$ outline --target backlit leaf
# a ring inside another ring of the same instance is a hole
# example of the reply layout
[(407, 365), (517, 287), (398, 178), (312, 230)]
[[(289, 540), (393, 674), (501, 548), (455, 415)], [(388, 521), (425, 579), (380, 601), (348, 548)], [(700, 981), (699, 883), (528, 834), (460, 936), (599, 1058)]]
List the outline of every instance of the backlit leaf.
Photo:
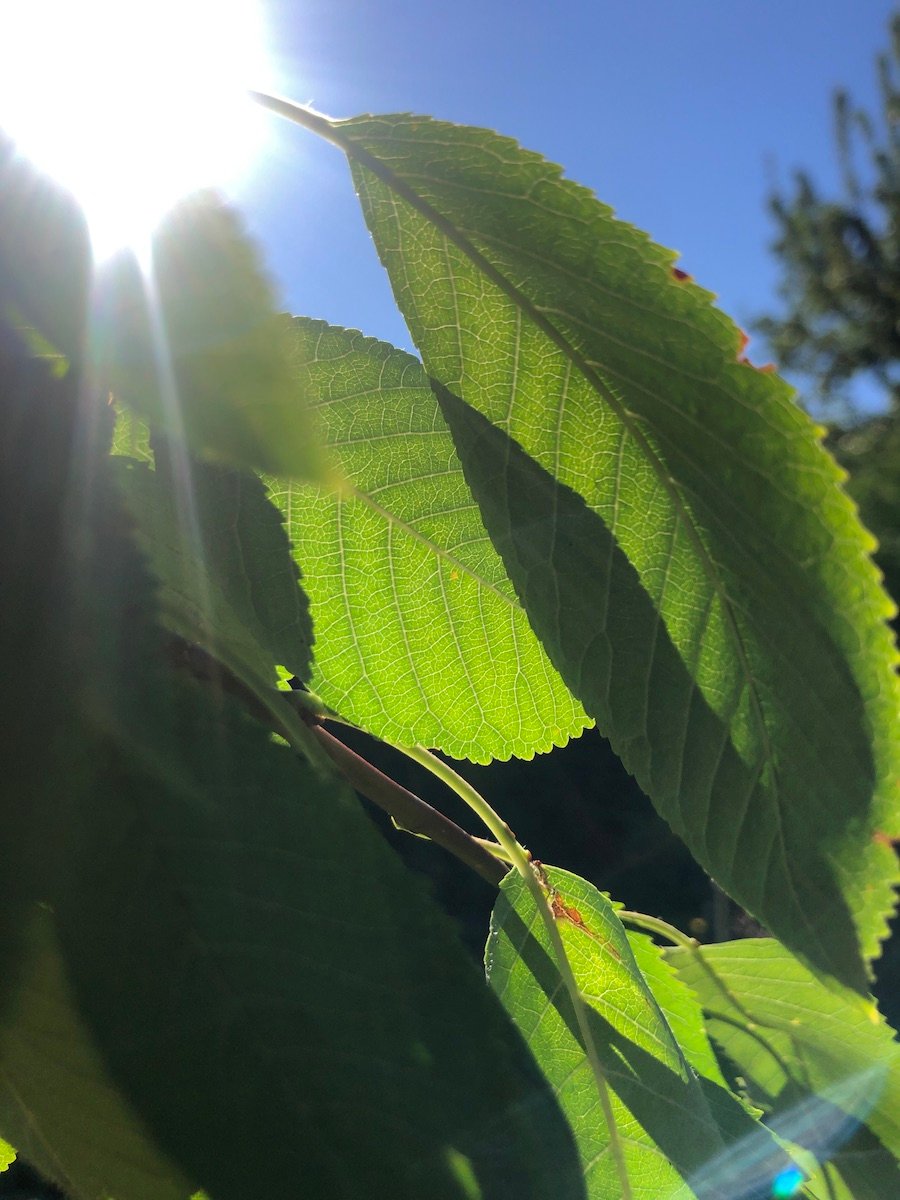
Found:
[(696, 1073), (722, 1087), (727, 1086), (704, 1026), (702, 1009), (694, 992), (686, 985), (666, 958), (664, 948), (656, 945), (648, 935), (628, 929), (627, 936), (637, 966), (644, 980), (649, 987), (685, 1057)]
[(826, 988), (793, 956), (774, 940), (749, 939), (702, 947), (697, 953), (678, 948), (667, 951), (667, 957), (704, 1006), (709, 1034), (721, 1045), (746, 1083), (752, 1099), (772, 1113), (796, 1101), (797, 1097), (835, 1096), (835, 1090), (858, 1078), (866, 1081), (865, 1086), (831, 1101), (861, 1123), (865, 1123), (894, 1157), (900, 1157), (900, 1046), (872, 1000), (833, 985)]
[[(449, 924), (383, 841), (347, 788), (305, 753), (306, 741), (281, 746), (228, 695), (172, 671), (155, 618), (156, 590), (104, 456), (73, 425), (74, 406), (44, 417), (44, 389), (63, 387), (42, 377), (23, 393), (9, 445), (19, 515), (4, 532), (7, 571), (30, 590), (11, 592), (13, 628), (32, 665), (44, 668), (43, 641), (60, 652), (58, 677), (16, 697), (33, 711), (44, 690), (54, 724), (37, 727), (26, 747), (42, 768), (0, 795), (7, 838), (0, 889), (22, 908), (41, 900), (52, 919), (75, 1016), (64, 1035), (53, 1080), (60, 1098), (43, 1097), (40, 1143), (68, 1157), (102, 1141), (101, 1175), (130, 1145), (118, 1103), (134, 1112), (153, 1149), (218, 1200), (273, 1196), (460, 1200), (583, 1195), (575, 1148), (549, 1087)], [(0, 929), (0, 1028), (26, 1028), (45, 1011), (30, 996), (22, 922), (14, 930), (4, 904)], [(98, 1098), (78, 1109), (92, 1087), (74, 1026), (85, 1030), (106, 1072), (107, 1123), (72, 1144), (72, 1115), (98, 1115)], [(38, 455), (27, 449), (49, 427), (55, 434)], [(41, 1073), (32, 1062), (29, 1087), (40, 1089)], [(63, 1161), (55, 1174), (68, 1180), (74, 1172)]]
[[(506, 877), (493, 915), (486, 953), (488, 980), (523, 1033), (556, 1092), (578, 1142), (590, 1200), (620, 1200), (624, 1196), (648, 1195), (658, 1199), (729, 1196), (729, 1155), (743, 1139), (752, 1145), (756, 1183), (772, 1179), (788, 1162), (767, 1133), (744, 1112), (736, 1100), (711, 1079), (700, 1081), (688, 1064), (634, 958), (628, 940), (609, 902), (592, 885), (565, 871), (545, 867), (562, 940), (587, 1012), (593, 1048), (611, 1094), (613, 1121), (607, 1124), (588, 1051), (559, 971), (544, 924), (524, 883), (514, 872)], [(720, 1104), (729, 1108), (725, 1121), (718, 1110)]]
[(317, 634), (313, 688), (342, 716), (393, 742), (424, 744), (479, 761), (549, 750), (583, 729), (588, 720), (556, 673), (530, 627), (465, 482), (452, 440), (420, 363), (411, 356), (358, 333), (299, 318), (292, 325), (292, 365), (303, 393), (309, 396), (330, 457), (347, 481), (339, 495), (271, 479), (272, 499), (281, 507), (311, 601)]
[(157, 229), (147, 261), (123, 254), (101, 274), (95, 340), (116, 397), (156, 427), (186, 442), (195, 450), (231, 465), (270, 471), (296, 478), (323, 480), (329, 476), (307, 406), (288, 365), (284, 320), (277, 314), (272, 291), (259, 266), (255, 249), (232, 212), (212, 197), (203, 193), (180, 203)]
[(868, 558), (872, 544), (839, 486), (840, 472), (818, 443), (817, 432), (781, 381), (740, 361), (741, 334), (694, 284), (676, 276), (672, 253), (656, 246), (546, 161), (493, 133), (406, 115), (321, 123), (320, 131), (348, 152), (364, 213), (426, 368), (453, 398), (444, 403), (464, 469), (523, 604), (558, 670), (663, 814), (720, 884), (807, 961), (865, 991), (864, 959), (878, 953), (897, 869), (886, 837), (900, 832), (897, 657), (884, 621), (894, 611)]

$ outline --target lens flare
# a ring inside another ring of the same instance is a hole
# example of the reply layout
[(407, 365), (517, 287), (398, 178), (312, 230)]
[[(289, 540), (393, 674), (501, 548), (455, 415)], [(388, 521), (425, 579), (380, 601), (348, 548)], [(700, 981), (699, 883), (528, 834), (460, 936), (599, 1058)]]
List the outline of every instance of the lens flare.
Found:
[(0, 23), (0, 121), (21, 152), (74, 193), (86, 211), (96, 256), (102, 258), (121, 246), (144, 242), (161, 215), (181, 196), (203, 185), (229, 187), (259, 150), (265, 124), (245, 97), (247, 87), (265, 85), (266, 69), (261, 18), (252, 0), (155, 0), (141, 5), (118, 0), (33, 0), (9, 6)]
[(771, 1193), (773, 1200), (788, 1200), (798, 1192), (805, 1180), (803, 1172), (798, 1167), (791, 1167), (778, 1174), (773, 1183)]
[(729, 1200), (787, 1200), (797, 1194), (811, 1172), (829, 1160), (852, 1136), (877, 1101), (885, 1085), (888, 1070), (884, 1064), (876, 1064), (826, 1088), (818, 1095), (807, 1095), (784, 1111), (765, 1120), (769, 1129), (810, 1172), (802, 1170), (796, 1161), (785, 1162), (782, 1154), (778, 1153), (779, 1162), (773, 1161), (773, 1142), (764, 1129), (748, 1135), (715, 1156), (688, 1180), (692, 1192), (702, 1200), (728, 1195)]

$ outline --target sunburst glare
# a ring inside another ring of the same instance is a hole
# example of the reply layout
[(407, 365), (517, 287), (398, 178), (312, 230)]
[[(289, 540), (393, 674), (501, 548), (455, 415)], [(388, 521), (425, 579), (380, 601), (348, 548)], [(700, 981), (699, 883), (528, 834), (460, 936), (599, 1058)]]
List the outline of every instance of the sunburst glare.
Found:
[(260, 12), (252, 0), (156, 0), (151, 4), (127, 4), (117, 0), (32, 0), (11, 7), (0, 23), (0, 122), (22, 152), (72, 191), (86, 210), (96, 257), (101, 258), (123, 245), (143, 243), (162, 214), (181, 196), (200, 186), (229, 186), (251, 164), (263, 136), (260, 116), (246, 99), (246, 89), (265, 80), (264, 40)]

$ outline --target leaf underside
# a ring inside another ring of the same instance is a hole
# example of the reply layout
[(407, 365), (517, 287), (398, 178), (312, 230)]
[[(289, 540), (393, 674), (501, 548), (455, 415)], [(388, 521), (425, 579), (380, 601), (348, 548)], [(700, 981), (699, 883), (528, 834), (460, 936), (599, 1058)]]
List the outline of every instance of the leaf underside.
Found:
[(887, 837), (900, 832), (897, 657), (885, 621), (894, 612), (869, 559), (872, 543), (838, 485), (842, 476), (783, 382), (740, 361), (740, 333), (699, 288), (672, 272), (673, 254), (656, 246), (542, 158), (491, 132), (401, 115), (329, 123), (327, 135), (347, 152), (366, 219), (428, 373), (439, 383), (464, 470), (522, 603), (554, 664), (661, 812), (723, 888), (815, 967), (865, 991), (864, 960), (877, 954), (897, 872)]
[[(507, 875), (493, 914), (485, 957), (488, 980), (521, 1030), (556, 1092), (578, 1141), (590, 1200), (620, 1200), (624, 1196), (651, 1195), (659, 1200), (697, 1196), (707, 1200), (730, 1195), (729, 1154), (741, 1140), (752, 1143), (755, 1175), (769, 1181), (787, 1162), (770, 1137), (713, 1078), (712, 1066), (702, 1081), (694, 1075), (633, 956), (630, 945), (609, 901), (587, 882), (561, 869), (544, 868), (560, 917), (556, 921), (579, 989), (588, 1009), (588, 1023), (601, 1068), (612, 1095), (613, 1126), (609, 1127), (604, 1118), (591, 1065), (542, 920), (523, 881), (515, 874)], [(662, 988), (684, 1027), (700, 1018), (672, 985)], [(695, 1049), (703, 1032), (700, 1026), (690, 1035)]]
[[(813, 1132), (830, 1122), (836, 1130), (835, 1144), (828, 1149), (834, 1160), (826, 1170), (844, 1180), (854, 1198), (888, 1200), (900, 1192), (900, 1046), (870, 997), (866, 1000), (850, 990), (823, 986), (794, 956), (773, 940), (750, 939), (704, 947), (695, 953), (679, 947), (668, 951), (666, 956), (703, 1005), (708, 1032), (730, 1058), (754, 1102), (767, 1111), (766, 1121), (775, 1128), (799, 1104), (821, 1103)], [(828, 1108), (849, 1117), (836, 1123)], [(815, 1188), (817, 1195), (828, 1195), (827, 1184)], [(803, 1141), (794, 1130), (793, 1140)]]
[(18, 969), (14, 1001), (8, 1005), (0, 1023), (0, 1123), (23, 1157), (74, 1200), (106, 1200), (109, 1196), (129, 1200), (187, 1200), (195, 1190), (158, 1151), (111, 1080), (98, 1050), (75, 1006), (55, 942), (51, 912), (45, 907), (33, 908), (23, 937), (29, 949)]
[(589, 722), (555, 671), (529, 625), (467, 487), (449, 432), (420, 363), (409, 355), (361, 334), (300, 318), (290, 326), (291, 362), (301, 389), (310, 401), (329, 456), (347, 481), (339, 494), (270, 478), (273, 501), (280, 506), (310, 597), (317, 634), (313, 688), (333, 709), (375, 734), (401, 744), (420, 743), (479, 762), (543, 752), (579, 733)]

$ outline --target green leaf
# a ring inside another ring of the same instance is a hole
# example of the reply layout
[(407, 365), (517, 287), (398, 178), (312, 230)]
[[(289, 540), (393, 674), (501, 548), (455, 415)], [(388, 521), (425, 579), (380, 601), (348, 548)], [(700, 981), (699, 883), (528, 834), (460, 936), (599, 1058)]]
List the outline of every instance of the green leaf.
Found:
[(450, 927), (382, 841), (350, 795), (312, 770), (225, 703), (217, 710), (201, 696), (174, 691), (164, 696), (169, 730), (145, 731), (137, 751), (100, 777), (89, 804), (74, 811), (66, 842), (81, 840), (68, 885), (56, 898), (66, 953), (86, 1015), (116, 1077), (168, 1153), (217, 1197), (243, 1199), (260, 1191), (289, 1196), (300, 1181), (309, 1197), (501, 1197), (581, 1194), (569, 1133), (543, 1080), (466, 957)]
[[(278, 664), (303, 679), (308, 679), (313, 635), (309, 609), (279, 511), (268, 500), (265, 488), (257, 477), (204, 463), (186, 454), (177, 443), (155, 440), (155, 470), (146, 462), (113, 457), (115, 476), (136, 525), (139, 541), (161, 583), (160, 616), (167, 628), (219, 658), (249, 684), (275, 683)], [(118, 445), (136, 441), (133, 425), (122, 432)], [(138, 452), (147, 444), (136, 440)]]
[[(74, 1200), (105, 1200), (112, 1195), (127, 1200), (186, 1200), (194, 1190), (155, 1148), (112, 1080), (98, 1051), (74, 1005), (55, 941), (52, 913), (45, 907), (34, 907), (27, 921), (28, 953), (17, 974), (13, 1002), (7, 1004), (0, 1020), (0, 1128), (14, 1141), (23, 1157)], [(4, 1143), (0, 1142), (0, 1171), (13, 1160), (4, 1163)]]
[[(638, 969), (664, 1016), (686, 1060), (700, 1077), (722, 1087), (728, 1087), (705, 1029), (702, 1009), (694, 992), (686, 985), (666, 959), (664, 948), (656, 944), (648, 935), (627, 930), (626, 935)], [(614, 904), (614, 909), (622, 907)]]
[[(859, 1179), (896, 1176), (897, 1166), (888, 1167), (889, 1156), (900, 1157), (900, 1047), (872, 1001), (836, 984), (826, 988), (795, 958), (774, 940), (751, 939), (703, 947), (694, 952), (676, 947), (666, 955), (703, 1004), (709, 1033), (733, 1062), (752, 1099), (774, 1117), (800, 1100), (823, 1097), (854, 1119), (844, 1129), (847, 1137), (856, 1122), (864, 1122), (883, 1146), (860, 1134), (835, 1158), (835, 1167), (852, 1182), (852, 1194), (856, 1197)], [(893, 1178), (893, 1191), (875, 1191), (886, 1198), (896, 1194), (900, 1179)]]
[(152, 469), (155, 465), (155, 457), (152, 444), (152, 435), (149, 427), (137, 414), (126, 408), (115, 406), (115, 420), (111, 444), (111, 453), (115, 456), (130, 458), (148, 464)]
[(256, 252), (231, 211), (203, 193), (179, 204), (157, 229), (146, 264), (127, 254), (110, 264), (100, 281), (100, 312), (95, 333), (99, 355), (105, 361), (115, 395), (158, 429), (186, 441), (193, 449), (230, 465), (269, 471), (295, 478), (330, 479), (304, 396), (297, 386), (288, 363), (284, 319), (277, 315), (271, 289), (258, 264)]
[[(620, 1200), (624, 1196), (651, 1195), (659, 1198), (722, 1195), (728, 1151), (743, 1137), (752, 1142), (754, 1166), (770, 1179), (787, 1161), (766, 1132), (712, 1078), (701, 1081), (693, 1074), (636, 962), (628, 940), (608, 900), (585, 881), (565, 871), (545, 868), (558, 927), (583, 1002), (587, 1005), (593, 1048), (585, 1046), (542, 919), (524, 882), (513, 872), (505, 878), (492, 918), (486, 954), (488, 980), (516, 1022), (555, 1090), (577, 1138), (590, 1200)], [(592, 1053), (612, 1095), (612, 1123), (605, 1122)], [(683, 1009), (670, 985), (664, 990), (676, 1009)], [(718, 1105), (728, 1109), (724, 1121)]]
[(898, 1162), (878, 1141), (864, 1125), (857, 1130), (834, 1155), (831, 1161), (814, 1174), (807, 1185), (807, 1190), (818, 1200), (894, 1200), (898, 1193)]
[[(14, 484), (3, 535), (12, 587), (2, 595), (31, 666), (44, 667), (44, 641), (60, 653), (58, 677), (22, 694), (34, 721), (43, 689), (53, 724), (37, 726), (26, 747), (36, 760), (23, 792), (9, 786), (0, 796), (7, 838), (0, 889), (17, 899), (16, 914), (39, 899), (49, 905), (78, 1025), (88, 1030), (117, 1098), (137, 1115), (157, 1151), (218, 1200), (246, 1200), (247, 1196), (377, 1197), (455, 1200), (583, 1195), (575, 1146), (547, 1083), (449, 925), (378, 835), (346, 787), (303, 755), (303, 736), (289, 750), (215, 688), (179, 677), (167, 663), (154, 615), (155, 585), (137, 548), (104, 451), (75, 426), (76, 405), (45, 403), (41, 388), (27, 386), (0, 451)], [(6, 904), (0, 911), (0, 1020), (16, 1022), (28, 968), (22, 921), (14, 930)], [(68, 1043), (54, 1078), (69, 1122), (78, 1110), (77, 1074), (62, 1068), (76, 1052)], [(64, 1140), (50, 1115), (40, 1133), (56, 1151)], [(110, 1128), (105, 1163), (127, 1148)], [(43, 388), (70, 399), (66, 386), (43, 379)]]
[(270, 480), (273, 499), (282, 509), (311, 600), (318, 637), (312, 686), (341, 715), (394, 743), (421, 743), (479, 762), (543, 752), (581, 732), (588, 720), (555, 672), (530, 627), (468, 490), (448, 431), (420, 363), (409, 355), (357, 333), (298, 318), (292, 325), (291, 358), (302, 392), (310, 397), (331, 458), (347, 482), (339, 495)]
[[(46, 890), (59, 856), (67, 852), (50, 837), (55, 823), (47, 817), (59, 802), (89, 798), (90, 770), (73, 731), (80, 721), (77, 691), (82, 646), (76, 614), (84, 598), (80, 559), (91, 453), (103, 445), (108, 427), (102, 408), (80, 427), (83, 397), (74, 371), (60, 379), (3, 328), (0, 341), (0, 506), (8, 516), (0, 525), (0, 555), (5, 566), (0, 625), (0, 659), (4, 664), (4, 687), (0, 691), (0, 721), (4, 730), (4, 780), (0, 806), (4, 837), (4, 858), (0, 881), (0, 1131), (27, 1158), (64, 1185), (71, 1197), (107, 1198), (120, 1183), (131, 1198), (186, 1197), (191, 1189), (175, 1187), (176, 1174), (144, 1140), (137, 1121), (111, 1082), (71, 1003), (55, 953), (45, 936), (47, 909), (35, 909), (34, 898)], [(2, 1140), (0, 1160), (7, 1167), (13, 1150)], [(115, 646), (113, 628), (101, 632)]]
[(6, 1142), (0, 1137), (0, 1173), (6, 1172), (15, 1161), (17, 1156), (15, 1150)]
[[(405, 115), (327, 122), (305, 115), (300, 119), (343, 147), (350, 158), (364, 213), (428, 373), (486, 421), (453, 424), (458, 451), (491, 533), (534, 625), (558, 670), (663, 814), (721, 886), (811, 963), (864, 991), (864, 959), (877, 954), (897, 872), (887, 837), (900, 833), (897, 659), (885, 621), (894, 611), (868, 558), (872, 543), (838, 485), (841, 476), (783, 382), (740, 361), (741, 335), (701, 290), (672, 271), (673, 259), (548, 163), (496, 134)], [(507, 472), (502, 465), (513, 450), (495, 441), (474, 466), (474, 438), (489, 439), (491, 426), (525, 452)], [(583, 519), (542, 477), (584, 501)]]
[[(4, 860), (0, 876), (0, 1013), (22, 949), (17, 931), (31, 896), (31, 878), (45, 859), (39, 850), (32, 861), (14, 852), (24, 840), (35, 815), (49, 802), (59, 778), (75, 788), (79, 776), (64, 732), (73, 718), (71, 691), (63, 684), (74, 672), (73, 646), (66, 599), (72, 581), (67, 566), (66, 519), (78, 507), (72, 485), (73, 447), (78, 437), (79, 384), (74, 371), (58, 378), (47, 361), (33, 358), (29, 347), (0, 315), (0, 510), (6, 515), (0, 523), (0, 561), (3, 565), (3, 585), (0, 591), (0, 660), (3, 664), (3, 685), (0, 689), (0, 727), (3, 731), (3, 787), (0, 791), (0, 820), (3, 828)], [(92, 427), (100, 434), (102, 420)]]

